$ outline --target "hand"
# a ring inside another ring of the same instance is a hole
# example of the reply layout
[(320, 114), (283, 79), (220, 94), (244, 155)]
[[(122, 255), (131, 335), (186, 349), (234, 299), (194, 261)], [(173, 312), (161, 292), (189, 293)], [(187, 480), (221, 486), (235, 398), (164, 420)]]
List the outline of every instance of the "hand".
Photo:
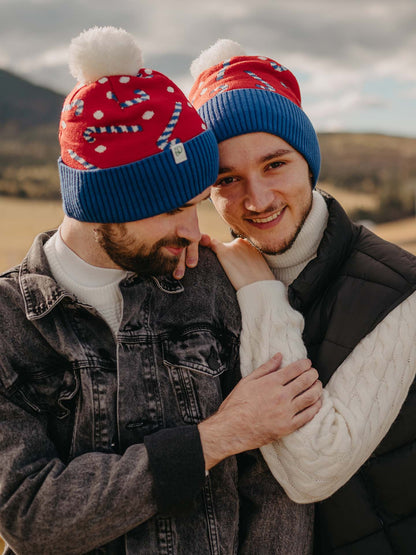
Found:
[(209, 236), (203, 233), (201, 238), (200, 243), (196, 242), (192, 242), (183, 252), (178, 263), (178, 264), (173, 273), (173, 277), (178, 280), (183, 278), (185, 274), (186, 267), (193, 268), (197, 266), (199, 257), (198, 249), (200, 244), (204, 246), (207, 246), (211, 240)]
[(198, 425), (207, 469), (208, 470), (226, 457), (268, 444), (296, 430), (311, 420), (321, 407), (322, 384), (318, 379), (318, 373), (311, 365), (308, 359), (298, 361), (278, 370), (282, 357), (278, 354), (240, 381), (220, 406), (216, 413)]
[(238, 238), (230, 242), (223, 243), (215, 239), (210, 239), (209, 243), (205, 242), (205, 246), (209, 246), (217, 256), (224, 270), (235, 289), (238, 290), (246, 285), (259, 281), (268, 280), (276, 280), (266, 261), (260, 252), (245, 239)]

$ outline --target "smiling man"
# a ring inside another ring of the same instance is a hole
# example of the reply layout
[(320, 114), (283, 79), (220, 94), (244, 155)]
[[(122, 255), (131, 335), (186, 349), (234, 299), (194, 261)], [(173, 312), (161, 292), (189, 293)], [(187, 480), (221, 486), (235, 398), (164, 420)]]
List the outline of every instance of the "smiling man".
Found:
[[(256, 356), (250, 359), (251, 363), (267, 359), (283, 329), (272, 322), (283, 307), (273, 300), (284, 286), (291, 305), (304, 316), (303, 347), (325, 383), (322, 408), (312, 421), (299, 430), (262, 450), (270, 469), (292, 499), (300, 503), (323, 501), (316, 505), (315, 553), (342, 555), (392, 553), (409, 554), (413, 551), (416, 526), (416, 391), (414, 382), (416, 365), (416, 258), (350, 221), (336, 200), (315, 189), (320, 169), (320, 153), (316, 133), (302, 109), (300, 91), (295, 76), (285, 67), (266, 56), (247, 56), (239, 44), (222, 39), (193, 62), (191, 69), (195, 81), (189, 97), (219, 142), (220, 170), (210, 195), (215, 207), (237, 237), (244, 238), (225, 246), (213, 241), (212, 245), (240, 296), (248, 296), (240, 287), (242, 277), (256, 264), (265, 268), (265, 258), (277, 281), (274, 295), (269, 281), (263, 285), (268, 294), (252, 290), (251, 309), (247, 306), (257, 324), (244, 335), (255, 347)], [(260, 259), (249, 242), (262, 252), (264, 259)]]
[[(302, 228), (311, 208), (312, 202), (312, 192), (310, 171), (307, 163), (303, 156), (279, 137), (266, 133), (253, 133), (249, 135), (242, 135), (220, 143), (221, 163), (217, 180), (212, 192), (212, 198), (217, 209), (233, 230), (234, 234), (243, 237), (249, 237), (252, 244), (267, 254), (282, 253), (290, 249)], [(278, 227), (279, 233), (272, 232)]]
[[(196, 205), (206, 198), (219, 170), (217, 141), (177, 86), (165, 76), (142, 65), (140, 52), (130, 34), (115, 28), (93, 28), (77, 37), (70, 46), (71, 68), (79, 82), (64, 103), (60, 125), (60, 180), (65, 216), (57, 231), (40, 234), (22, 263), (0, 277), (0, 533), (7, 543), (6, 553), (50, 554), (55, 553), (162, 554), (208, 554), (250, 552), (269, 544), (282, 547), (275, 522), (281, 512), (277, 494), (279, 487), (269, 472), (261, 478), (257, 468), (240, 466), (235, 455), (265, 445), (302, 426), (318, 412), (322, 387), (308, 359), (280, 368), (281, 356), (274, 357), (241, 381), (239, 358), (240, 315), (233, 288), (211, 250), (201, 249), (200, 264), (180, 282), (169, 277), (187, 245), (200, 239)], [(258, 489), (261, 483), (263, 489), (259, 508), (245, 503), (245, 491)], [(303, 555), (305, 544), (298, 536), (290, 542), (290, 553)], [(266, 514), (262, 527), (251, 525), (251, 514)]]

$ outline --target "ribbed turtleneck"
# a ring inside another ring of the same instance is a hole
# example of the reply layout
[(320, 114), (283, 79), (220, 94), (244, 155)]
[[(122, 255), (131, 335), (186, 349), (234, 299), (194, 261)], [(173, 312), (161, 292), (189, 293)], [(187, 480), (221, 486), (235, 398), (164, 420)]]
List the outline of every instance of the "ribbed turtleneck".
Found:
[(326, 203), (322, 196), (318, 191), (314, 190), (311, 210), (305, 221), (305, 222), (292, 247), (287, 251), (281, 254), (271, 255), (264, 255), (272, 271), (276, 278), (287, 286), (291, 284), (310, 261), (316, 257), (318, 247), (322, 239), (328, 220), (328, 211)]
[(118, 331), (122, 313), (122, 298), (118, 283), (127, 275), (126, 271), (120, 269), (104, 268), (93, 266), (82, 259), (65, 244), (58, 230), (46, 243), (44, 247), (45, 253), (53, 275), (58, 284), (64, 289), (75, 296), (81, 303), (93, 306), (106, 321), (115, 335)]

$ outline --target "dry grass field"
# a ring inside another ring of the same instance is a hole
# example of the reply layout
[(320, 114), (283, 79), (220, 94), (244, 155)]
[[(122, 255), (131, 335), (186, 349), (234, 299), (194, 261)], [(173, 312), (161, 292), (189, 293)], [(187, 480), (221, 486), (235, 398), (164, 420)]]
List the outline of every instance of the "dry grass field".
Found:
[[(62, 210), (60, 202), (27, 200), (7, 197), (0, 197), (0, 273), (20, 262), (30, 247), (33, 238), (37, 233), (57, 227), (62, 217)], [(416, 254), (416, 218), (374, 226), (373, 231), (388, 240), (398, 244), (404, 248)], [(199, 214), (201, 230), (221, 240), (225, 241), (230, 239), (228, 228), (215, 211), (209, 201), (205, 201), (199, 208)], [(375, 200), (370, 195), (350, 193), (325, 187), (328, 192), (337, 194), (336, 196), (347, 211), (355, 206), (370, 207)]]
[(51, 201), (46, 201), (26, 200), (9, 197), (0, 197), (0, 271), (4, 271), (8, 268), (20, 262), (30, 247), (33, 239), (35, 235), (42, 231), (55, 228), (59, 223), (62, 217), (62, 209), (59, 202)]

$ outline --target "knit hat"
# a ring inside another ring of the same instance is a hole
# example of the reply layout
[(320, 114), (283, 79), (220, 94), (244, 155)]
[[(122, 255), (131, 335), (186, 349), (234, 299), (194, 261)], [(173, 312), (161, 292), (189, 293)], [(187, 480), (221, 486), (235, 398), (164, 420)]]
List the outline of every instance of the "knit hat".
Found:
[(123, 30), (112, 27), (94, 27), (82, 33), (70, 43), (70, 71), (79, 82), (65, 100), (61, 116), (59, 138), (62, 152), (58, 162), (64, 210), (67, 215), (80, 221), (114, 223), (139, 220), (160, 214), (181, 206), (202, 192), (215, 181), (218, 171), (218, 148), (213, 132), (207, 130), (203, 121), (178, 87), (166, 76), (156, 71), (143, 67), (141, 53), (132, 36)]
[(230, 40), (222, 39), (202, 53), (191, 65), (191, 73), (195, 80), (189, 96), (193, 104), (207, 125), (215, 134), (218, 142), (243, 134), (257, 132), (265, 132), (279, 136), (294, 148), (306, 159), (313, 177), (313, 186), (317, 182), (320, 169), (320, 151), (317, 136), (310, 121), (302, 109), (300, 89), (295, 76), (286, 68), (272, 59), (261, 56), (247, 56), (239, 44)]

